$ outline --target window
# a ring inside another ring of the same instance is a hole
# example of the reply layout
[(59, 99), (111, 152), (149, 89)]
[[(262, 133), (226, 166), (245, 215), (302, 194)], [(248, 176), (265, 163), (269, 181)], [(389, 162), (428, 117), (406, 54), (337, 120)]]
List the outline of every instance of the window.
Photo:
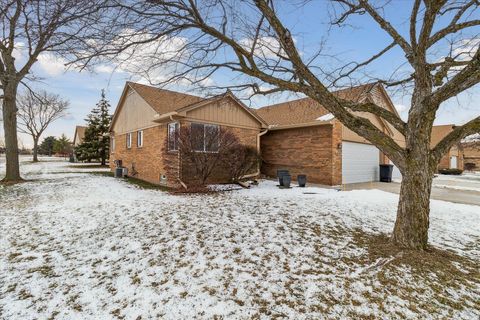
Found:
[(115, 151), (115, 138), (113, 137), (111, 137), (111, 150), (112, 152)]
[(144, 131), (140, 130), (138, 131), (137, 132), (137, 147), (142, 147), (143, 145), (143, 132)]
[(178, 151), (178, 143), (179, 127), (179, 123), (175, 122), (176, 123), (169, 123), (168, 126), (168, 150), (171, 151)]
[(205, 124), (195, 123), (191, 123), (192, 144), (195, 151), (208, 152), (217, 152), (219, 147), (219, 129), (218, 125)]
[(126, 148), (130, 149), (132, 145), (132, 133), (127, 133), (126, 136)]

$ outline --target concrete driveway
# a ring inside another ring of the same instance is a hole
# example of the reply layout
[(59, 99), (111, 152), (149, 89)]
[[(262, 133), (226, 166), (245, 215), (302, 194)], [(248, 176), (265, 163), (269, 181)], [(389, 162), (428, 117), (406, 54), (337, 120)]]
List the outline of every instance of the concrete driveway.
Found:
[[(433, 199), (465, 204), (476, 205), (480, 205), (480, 173), (468, 173), (460, 176), (438, 175), (434, 178), (433, 182), (431, 198)], [(368, 183), (364, 183), (348, 184), (344, 186), (345, 190), (372, 189), (377, 189), (398, 194), (400, 190), (400, 183), (398, 182), (387, 183), (377, 182), (370, 182)]]

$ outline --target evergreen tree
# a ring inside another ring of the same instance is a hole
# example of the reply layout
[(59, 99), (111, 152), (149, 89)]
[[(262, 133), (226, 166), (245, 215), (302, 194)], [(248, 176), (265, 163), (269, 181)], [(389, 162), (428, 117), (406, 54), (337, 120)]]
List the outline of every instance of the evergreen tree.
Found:
[(57, 153), (62, 154), (64, 157), (72, 152), (72, 144), (69, 139), (64, 135), (66, 134), (62, 134), (61, 137), (56, 140), (54, 144), (54, 152)]
[(109, 148), (110, 140), (108, 136), (110, 124), (112, 118), (108, 111), (109, 111), (110, 105), (105, 96), (105, 91), (102, 90), (100, 100), (92, 110), (85, 120), (87, 121), (87, 126), (83, 143), (76, 147), (75, 152), (77, 159), (90, 162), (93, 159), (101, 161), (101, 165), (105, 165), (109, 155)]
[(39, 147), (39, 154), (41, 154), (51, 156), (54, 152), (54, 145), (57, 139), (53, 136), (48, 136), (43, 140)]

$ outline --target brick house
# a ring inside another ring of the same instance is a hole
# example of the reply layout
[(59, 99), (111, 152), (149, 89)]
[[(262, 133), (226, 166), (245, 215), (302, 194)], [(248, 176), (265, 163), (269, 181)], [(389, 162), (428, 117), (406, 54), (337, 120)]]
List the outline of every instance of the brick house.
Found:
[(464, 166), (465, 169), (477, 171), (480, 170), (480, 141), (477, 140), (469, 141), (468, 140), (462, 143), (463, 156)]
[[(194, 126), (197, 132), (214, 128), (222, 128), (233, 131), (242, 143), (259, 148), (260, 133), (268, 126), (255, 112), (244, 105), (230, 92), (213, 98), (205, 99), (197, 96), (160, 89), (136, 83), (127, 82), (113, 116), (110, 131), (111, 145), (110, 165), (113, 171), (115, 165), (113, 160), (122, 160), (123, 166), (129, 168), (129, 175), (151, 182), (175, 188), (191, 181), (192, 177), (192, 168), (181, 158), (175, 138), (183, 126)], [(225, 168), (220, 167), (215, 169), (209, 182), (227, 182), (225, 176)], [(208, 152), (203, 149), (198, 152)]]
[[(289, 169), (293, 179), (299, 174), (307, 174), (309, 182), (331, 185), (375, 181), (379, 181), (379, 163), (390, 163), (387, 157), (369, 142), (344, 126), (337, 120), (321, 105), (309, 98), (304, 98), (261, 108), (256, 111), (270, 126), (268, 133), (261, 137), (261, 146), (263, 163), (261, 172), (269, 176), (275, 176), (277, 169)], [(382, 85), (373, 83), (334, 92), (339, 98), (360, 102), (371, 101), (393, 112), (398, 114), (388, 95)], [(357, 112), (356, 114), (367, 118), (375, 125), (390, 136), (404, 147), (404, 137), (392, 126), (382, 119), (372, 114)], [(393, 177), (400, 177), (400, 172), (395, 168)]]
[[(451, 148), (442, 158), (438, 166), (438, 169), (463, 169), (463, 149), (460, 143)], [(431, 148), (435, 147), (438, 143), (442, 139), (454, 129), (456, 125), (450, 124), (446, 125), (441, 125), (433, 126), (432, 130), (431, 143)]]
[[(112, 120), (111, 132), (112, 142), (110, 160), (123, 160), (123, 165), (130, 169), (129, 174), (148, 181), (178, 188), (183, 182), (189, 182), (193, 176), (191, 166), (181, 159), (174, 142), (170, 138), (184, 126), (194, 126), (204, 128), (211, 126), (229, 128), (244, 144), (255, 146), (262, 155), (261, 173), (275, 178), (277, 169), (289, 169), (293, 179), (299, 174), (306, 174), (310, 182), (331, 185), (375, 181), (379, 181), (379, 164), (391, 162), (385, 155), (369, 142), (341, 124), (322, 106), (309, 98), (305, 98), (273, 105), (254, 110), (246, 107), (230, 92), (210, 99), (159, 89), (149, 86), (128, 82), (125, 87)], [(377, 82), (334, 92), (340, 98), (359, 102), (370, 101), (394, 113), (398, 114), (384, 87)], [(370, 113), (356, 112), (355, 114), (368, 119), (400, 145), (405, 146), (404, 137), (391, 124)], [(440, 167), (462, 166), (461, 149), (454, 147), (442, 160)], [(432, 146), (452, 130), (451, 126), (435, 126), (432, 135)], [(217, 168), (209, 182), (227, 182), (224, 168)], [(394, 166), (394, 178), (401, 178), (399, 170)], [(113, 170), (114, 161), (109, 161)]]

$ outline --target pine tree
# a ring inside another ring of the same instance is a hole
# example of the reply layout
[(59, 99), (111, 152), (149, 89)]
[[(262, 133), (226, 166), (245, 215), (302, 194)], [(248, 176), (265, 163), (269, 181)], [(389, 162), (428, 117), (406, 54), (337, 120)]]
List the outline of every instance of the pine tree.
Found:
[(54, 152), (62, 155), (66, 158), (66, 155), (70, 154), (72, 150), (72, 144), (69, 139), (64, 135), (66, 134), (62, 134), (60, 138), (58, 138), (54, 143), (54, 147), (53, 145)]
[(50, 156), (53, 154), (54, 150), (54, 145), (56, 141), (56, 138), (53, 136), (48, 136), (43, 140), (39, 147), (39, 154), (47, 155)]
[(109, 111), (110, 105), (105, 96), (105, 91), (102, 90), (100, 100), (92, 110), (85, 120), (87, 121), (87, 126), (83, 143), (76, 147), (75, 152), (77, 159), (90, 162), (93, 159), (101, 161), (101, 165), (105, 165), (109, 155), (109, 148), (110, 140), (108, 136), (110, 124), (112, 118), (108, 111)]

